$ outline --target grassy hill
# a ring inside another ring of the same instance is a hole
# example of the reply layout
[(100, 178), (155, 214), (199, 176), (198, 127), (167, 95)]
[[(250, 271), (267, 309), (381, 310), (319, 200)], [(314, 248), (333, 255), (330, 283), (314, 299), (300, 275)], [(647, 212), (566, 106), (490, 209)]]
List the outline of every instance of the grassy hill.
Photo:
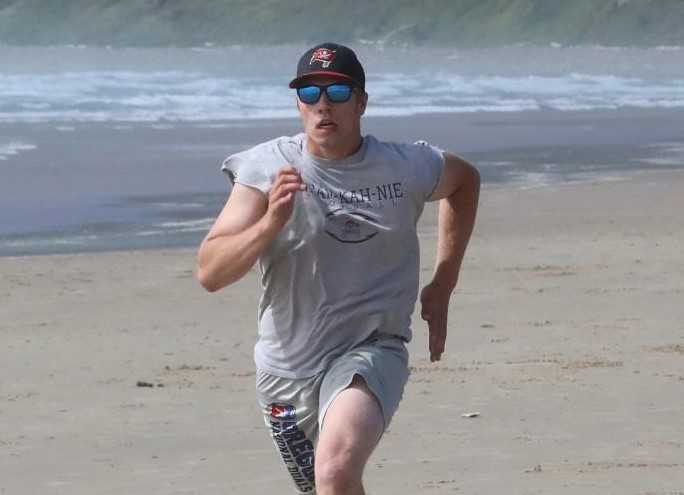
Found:
[(495, 46), (520, 43), (543, 44), (554, 42), (565, 44), (600, 44), (629, 46), (684, 45), (684, 0), (422, 0), (345, 0), (334, 2), (307, 0), (0, 0), (0, 42), (10, 44), (103, 44), (136, 46), (222, 44), (270, 44), (319, 41), (326, 39), (345, 41), (369, 40), (390, 43), (432, 44), (459, 46)]

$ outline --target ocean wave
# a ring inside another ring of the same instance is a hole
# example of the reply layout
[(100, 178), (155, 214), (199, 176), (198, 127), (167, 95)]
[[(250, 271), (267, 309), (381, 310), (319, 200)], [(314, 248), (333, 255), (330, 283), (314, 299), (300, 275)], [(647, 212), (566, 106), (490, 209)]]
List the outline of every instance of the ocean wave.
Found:
[(182, 221), (174, 221), (164, 222), (154, 226), (159, 227), (181, 231), (208, 230), (213, 224), (215, 220), (214, 217), (201, 219)]
[(672, 45), (662, 45), (654, 48), (654, 49), (658, 51), (673, 52), (677, 52), (683, 50), (684, 50), (684, 46)]
[(36, 145), (28, 143), (12, 141), (8, 143), (0, 143), (0, 160), (8, 160), (9, 156), (19, 155), (18, 154), (23, 151), (27, 151), (37, 149)]
[(53, 246), (74, 246), (85, 245), (91, 242), (98, 240), (100, 236), (94, 235), (71, 235), (65, 234), (61, 236), (57, 235), (51, 235), (23, 238), (8, 240), (0, 240), (0, 248), (43, 248)]
[[(86, 71), (57, 74), (0, 74), (0, 123), (71, 122), (187, 122), (295, 118), (297, 114), (293, 93), (280, 78), (258, 77), (218, 77), (197, 71), (164, 71), (150, 72), (118, 71)], [(368, 116), (408, 115), (431, 112), (501, 112), (550, 109), (565, 111), (632, 107), (645, 108), (684, 108), (684, 79), (649, 80), (644, 78), (586, 74), (574, 72), (561, 76), (526, 75), (522, 76), (466, 76), (447, 72), (412, 74), (388, 72), (368, 79), (367, 87), (370, 97)]]

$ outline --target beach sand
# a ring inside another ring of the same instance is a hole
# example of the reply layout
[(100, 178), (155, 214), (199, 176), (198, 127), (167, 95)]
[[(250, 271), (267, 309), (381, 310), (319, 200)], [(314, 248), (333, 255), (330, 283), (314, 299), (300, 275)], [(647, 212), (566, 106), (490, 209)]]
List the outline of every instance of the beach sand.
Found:
[[(528, 189), (494, 186), (483, 189), (478, 223), (451, 307), (447, 351), (440, 363), (429, 364), (424, 324), (415, 317), (414, 340), (410, 343), (412, 374), (398, 413), (366, 469), (366, 484), (370, 495), (467, 493), (672, 495), (684, 493), (684, 214), (684, 172), (656, 172), (626, 175), (624, 180)], [(256, 273), (214, 295), (204, 292), (193, 277), (195, 250), (182, 249), (0, 259), (0, 319), (2, 382), (0, 395), (0, 494), (165, 494), (260, 494), (290, 490), (290, 482), (263, 425), (254, 397), (253, 349), (259, 282)], [(421, 221), (423, 281), (431, 275), (436, 235), (432, 206)], [(463, 418), (467, 412), (480, 412), (479, 417)], [(137, 387), (138, 380), (155, 387)]]

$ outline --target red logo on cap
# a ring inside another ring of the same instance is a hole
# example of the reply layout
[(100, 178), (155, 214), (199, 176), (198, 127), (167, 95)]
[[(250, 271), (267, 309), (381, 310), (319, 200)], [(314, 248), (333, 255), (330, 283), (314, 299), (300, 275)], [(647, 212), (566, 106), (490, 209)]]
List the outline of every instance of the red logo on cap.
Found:
[(310, 62), (310, 66), (315, 62), (320, 62), (323, 69), (328, 68), (333, 61), (335, 57), (335, 51), (327, 48), (317, 48), (312, 55)]

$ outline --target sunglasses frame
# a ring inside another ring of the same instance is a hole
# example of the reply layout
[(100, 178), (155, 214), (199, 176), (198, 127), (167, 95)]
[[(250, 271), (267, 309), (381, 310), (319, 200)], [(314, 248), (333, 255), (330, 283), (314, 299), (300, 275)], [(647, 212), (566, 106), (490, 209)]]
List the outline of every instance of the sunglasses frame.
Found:
[[(300, 102), (309, 105), (313, 105), (319, 102), (321, 97), (324, 92), (327, 99), (330, 103), (345, 103), (349, 101), (355, 89), (355, 85), (345, 82), (336, 82), (329, 84), (325, 85), (313, 84), (308, 84), (300, 86), (296, 88), (297, 96)], [(344, 100), (340, 101), (336, 101), (331, 98), (328, 89), (333, 86), (344, 86), (350, 88), (349, 97)], [(311, 87), (315, 87), (319, 89), (318, 96), (315, 101), (307, 102), (301, 99), (300, 90), (305, 88), (309, 88)]]

